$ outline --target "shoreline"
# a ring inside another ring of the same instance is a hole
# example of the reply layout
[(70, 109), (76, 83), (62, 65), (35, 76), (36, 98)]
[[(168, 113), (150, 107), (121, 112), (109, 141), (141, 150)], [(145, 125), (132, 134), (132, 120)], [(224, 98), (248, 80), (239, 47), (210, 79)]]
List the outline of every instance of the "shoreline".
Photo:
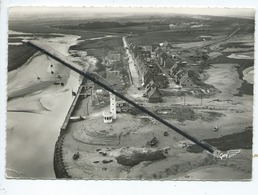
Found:
[[(29, 107), (39, 113), (11, 112), (7, 112), (8, 117), (7, 128), (7, 144), (6, 148), (7, 152), (6, 161), (6, 168), (14, 168), (20, 172), (23, 172), (23, 178), (55, 178), (55, 174), (53, 168), (53, 157), (55, 144), (60, 132), (56, 130), (60, 127), (65, 114), (70, 105), (71, 97), (71, 90), (77, 86), (79, 86), (79, 76), (66, 69), (62, 65), (58, 65), (54, 61), (55, 71), (59, 71), (65, 81), (65, 86), (58, 86), (50, 83), (56, 82), (54, 77), (49, 77), (50, 73), (46, 63), (47, 58), (41, 58), (37, 56), (31, 59), (29, 63), (16, 69), (15, 71), (8, 72), (8, 74), (15, 75), (12, 81), (8, 80), (9, 87), (11, 87), (10, 82), (13, 82), (12, 86), (20, 85), (26, 89), (27, 87), (28, 95), (15, 96), (7, 102), (7, 109), (19, 111), (25, 110)], [(71, 35), (69, 36), (56, 39), (52, 38), (50, 44), (53, 47), (57, 49), (61, 49), (62, 53), (68, 56), (68, 49), (77, 42), (78, 36), (74, 36), (71, 40)], [(43, 108), (39, 100), (46, 97), (51, 109), (50, 111)], [(43, 80), (42, 84), (36, 79), (34, 73), (30, 70), (33, 69), (38, 70), (38, 75), (45, 80)], [(6, 172), (8, 178), (12, 178), (21, 177), (13, 173), (14, 172)], [(28, 159), (39, 162), (34, 166), (30, 166), (26, 163)], [(18, 153), (20, 155), (13, 155), (13, 150), (17, 151), (17, 145), (24, 150)], [(46, 64), (43, 66), (39, 63), (35, 63), (35, 59), (40, 60)], [(58, 104), (54, 103), (51, 99), (60, 101)], [(38, 82), (39, 86), (34, 87), (35, 81)], [(31, 148), (30, 145), (37, 145), (38, 147)], [(37, 170), (38, 165), (43, 167), (41, 169)], [(46, 72), (43, 74), (39, 69), (42, 69)], [(41, 85), (47, 85), (43, 90)], [(45, 146), (45, 140), (48, 140), (48, 144)], [(15, 91), (14, 86), (10, 90)], [(30, 120), (25, 119), (29, 116)], [(66, 47), (68, 43), (70, 46)], [(43, 78), (45, 74), (47, 77)], [(49, 81), (45, 81), (49, 78)], [(31, 152), (26, 152), (26, 150)]]
[[(66, 116), (62, 126), (60, 128), (60, 133), (58, 137), (55, 145), (54, 154), (54, 158), (53, 162), (54, 170), (56, 177), (57, 178), (71, 178), (71, 177), (68, 173), (66, 168), (64, 164), (63, 157), (63, 142), (65, 138), (67, 131), (67, 126), (69, 123), (69, 121), (68, 116), (70, 119), (70, 115), (74, 112), (74, 109), (78, 103), (79, 98), (80, 99), (79, 95), (80, 96), (81, 87), (86, 84), (84, 83), (86, 80), (86, 79), (82, 82), (81, 83), (77, 90), (76, 95), (72, 104), (71, 104)], [(71, 112), (68, 112), (70, 111), (71, 109)]]

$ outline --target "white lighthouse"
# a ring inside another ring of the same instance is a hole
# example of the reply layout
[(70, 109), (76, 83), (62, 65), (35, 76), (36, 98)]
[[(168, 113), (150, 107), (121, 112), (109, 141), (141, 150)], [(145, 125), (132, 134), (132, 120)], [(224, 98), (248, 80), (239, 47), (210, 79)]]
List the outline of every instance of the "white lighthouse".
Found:
[(115, 119), (116, 119), (116, 96), (114, 94), (110, 93), (109, 92), (110, 96), (110, 111), (112, 114), (112, 118)]

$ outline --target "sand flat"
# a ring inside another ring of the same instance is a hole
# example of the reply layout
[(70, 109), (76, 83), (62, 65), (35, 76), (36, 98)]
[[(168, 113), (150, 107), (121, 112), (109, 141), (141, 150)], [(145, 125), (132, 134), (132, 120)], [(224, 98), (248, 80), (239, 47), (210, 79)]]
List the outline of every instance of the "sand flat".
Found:
[[(13, 95), (14, 98), (18, 90), (24, 91), (27, 88), (31, 90), (29, 95), (8, 101), (7, 105), (8, 109), (18, 110), (22, 111), (24, 109), (34, 109), (40, 112), (38, 113), (10, 112), (7, 113), (8, 118), (7, 133), (7, 169), (11, 169), (16, 166), (16, 172), (10, 171), (6, 172), (8, 176), (17, 177), (24, 177), (28, 176), (37, 178), (38, 177), (55, 177), (52, 166), (53, 158), (54, 146), (58, 136), (60, 127), (62, 123), (73, 99), (71, 92), (72, 89), (76, 89), (79, 85), (79, 78), (78, 74), (72, 73), (67, 69), (55, 62), (49, 59), (44, 55), (39, 55), (32, 59), (29, 63), (9, 73), (13, 76), (8, 81), (8, 96)], [(79, 37), (75, 36), (73, 40), (70, 35), (67, 37), (58, 37), (58, 41), (54, 42), (55, 49), (59, 49), (68, 55), (67, 50), (69, 45), (75, 44), (75, 40)], [(58, 71), (63, 77), (65, 83), (66, 83), (65, 87), (52, 85), (55, 78), (49, 71), (49, 65), (50, 61), (55, 67), (55, 71)], [(51, 111), (42, 108), (40, 101), (39, 99), (47, 95), (49, 103), (58, 101), (58, 104), (52, 105)], [(43, 81), (41, 82), (49, 85), (42, 91), (42, 86), (38, 86), (35, 84), (40, 83), (35, 74), (36, 70)], [(29, 163), (27, 161), (37, 161), (37, 164)], [(64, 43), (57, 44), (60, 40)], [(32, 94), (33, 90), (34, 91), (39, 93)], [(21, 176), (17, 174), (21, 172)], [(39, 168), (44, 166), (44, 169)], [(38, 147), (31, 147), (35, 145)]]

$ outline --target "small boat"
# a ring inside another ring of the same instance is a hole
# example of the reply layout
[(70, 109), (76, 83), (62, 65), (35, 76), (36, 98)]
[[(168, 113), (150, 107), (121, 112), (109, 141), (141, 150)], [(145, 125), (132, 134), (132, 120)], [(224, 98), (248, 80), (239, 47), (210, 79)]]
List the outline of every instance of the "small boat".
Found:
[(78, 115), (80, 116), (76, 116), (70, 117), (70, 121), (79, 121), (87, 119), (86, 118), (86, 116)]
[(154, 146), (157, 145), (158, 141), (156, 137), (154, 137), (150, 142), (150, 146)]
[(218, 131), (218, 127), (216, 126), (214, 126), (213, 129), (214, 132)]
[(79, 152), (78, 152), (74, 154), (73, 157), (74, 160), (77, 160), (80, 156)]

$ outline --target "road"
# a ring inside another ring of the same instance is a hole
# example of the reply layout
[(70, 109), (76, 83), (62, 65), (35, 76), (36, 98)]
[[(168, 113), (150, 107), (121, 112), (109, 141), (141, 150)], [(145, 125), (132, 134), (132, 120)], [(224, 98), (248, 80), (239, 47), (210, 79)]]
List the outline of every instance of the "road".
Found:
[(127, 44), (126, 38), (125, 36), (122, 38), (123, 40), (124, 47), (126, 50), (126, 53), (128, 57), (129, 68), (131, 75), (133, 85), (137, 88), (138, 86), (139, 88), (139, 77), (137, 69), (135, 65), (133, 57), (129, 50), (129, 49), (126, 49), (127, 48), (128, 48), (128, 42)]
[(199, 49), (209, 46), (214, 45), (219, 43), (224, 42), (229, 39), (241, 29), (240, 27), (238, 28), (229, 35), (228, 36), (224, 38), (211, 43), (206, 44), (201, 46), (197, 46), (185, 49), (177, 50), (180, 51), (185, 51), (191, 49)]
[(139, 99), (139, 98), (141, 99), (143, 95), (143, 91), (138, 90), (138, 86), (139, 88), (141, 85), (140, 79), (136, 65), (134, 61), (134, 59), (129, 49), (128, 48), (128, 44), (126, 40), (126, 36), (125, 36), (121, 39), (123, 39), (124, 48), (126, 49), (126, 53), (128, 57), (129, 69), (131, 75), (132, 85), (128, 88), (127, 93), (129, 95), (134, 98)]

